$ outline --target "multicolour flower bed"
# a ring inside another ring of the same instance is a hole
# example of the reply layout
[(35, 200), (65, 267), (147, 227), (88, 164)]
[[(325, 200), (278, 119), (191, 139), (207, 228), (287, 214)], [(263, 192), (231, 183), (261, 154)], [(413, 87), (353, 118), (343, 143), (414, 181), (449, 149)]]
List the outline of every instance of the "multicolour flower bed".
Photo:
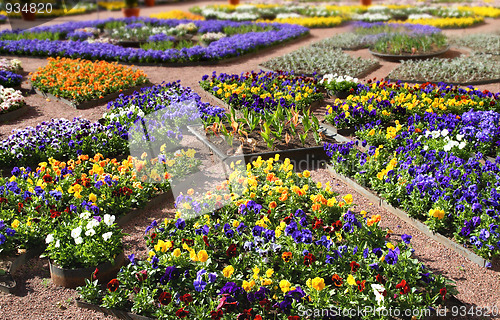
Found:
[(168, 163), (168, 171), (162, 168), (162, 163), (155, 164), (163, 175), (156, 183), (142, 183), (153, 173), (144, 169), (144, 161), (130, 157), (122, 161), (106, 158), (99, 154), (92, 157), (81, 155), (64, 163), (50, 158), (48, 163), (43, 161), (36, 169), (14, 167), (10, 178), (0, 178), (0, 221), (2, 226), (9, 225), (15, 232), (15, 237), (8, 242), (0, 240), (0, 252), (9, 253), (18, 248), (31, 248), (44, 242), (47, 235), (62, 222), (68, 222), (82, 214), (96, 215), (102, 217), (106, 214), (120, 216), (125, 214), (133, 208), (142, 206), (158, 192), (169, 190), (170, 186), (167, 177), (175, 176), (191, 163), (193, 170), (199, 165), (199, 161), (193, 158), (194, 152), (179, 156), (167, 155), (164, 163)]
[(18, 72), (22, 70), (21, 62), (17, 59), (7, 60), (9, 59), (2, 58), (0, 61), (0, 85), (6, 87), (16, 87), (20, 86), (23, 78)]
[(477, 254), (488, 260), (498, 255), (500, 250), (500, 235), (497, 230), (500, 217), (495, 213), (497, 209), (497, 192), (498, 158), (494, 161), (482, 161), (483, 155), (498, 156), (500, 115), (498, 111), (500, 100), (500, 93), (483, 92), (469, 88), (457, 88), (443, 84), (439, 86), (428, 84), (412, 87), (377, 82), (370, 87), (358, 85), (358, 95), (349, 97), (346, 102), (336, 101), (329, 111), (326, 119), (339, 128), (350, 126), (356, 128), (355, 135), (361, 141), (345, 144), (324, 145), (333, 160), (332, 164), (335, 170), (352, 177), (369, 186), (390, 203), (400, 207), (411, 216), (424, 221), (430, 228), (472, 248)]
[(21, 91), (10, 88), (5, 88), (0, 85), (0, 115), (16, 110), (20, 108), (25, 105), (24, 97)]
[[(33, 28), (25, 31), (3, 31), (0, 35), (0, 53), (7, 54), (80, 58), (95, 60), (103, 60), (150, 63), (213, 61), (236, 56), (299, 37), (308, 33), (308, 29), (300, 26), (281, 24), (258, 24), (247, 22), (216, 21), (166, 20), (147, 18), (127, 18), (123, 19), (114, 19), (74, 22), (51, 26)], [(75, 41), (67, 41), (70, 35), (74, 36), (76, 31), (88, 28), (95, 28), (99, 33), (109, 25), (112, 30), (119, 27), (134, 29), (147, 25), (148, 29), (169, 30), (186, 24), (192, 24), (199, 35), (210, 32), (220, 32), (227, 28), (242, 30), (211, 43), (204, 47), (199, 45), (189, 46), (174, 49), (170, 46), (162, 47), (164, 41), (169, 41), (164, 37), (144, 40), (160, 45), (160, 47), (147, 49), (126, 47), (111, 43), (107, 40), (92, 39), (92, 33), (86, 32), (83, 37), (74, 37)], [(272, 29), (261, 32), (252, 32), (253, 28)]]
[[(352, 195), (341, 197), (330, 190), (330, 186), (312, 183), (309, 172), (295, 173), (288, 159), (283, 162), (259, 159), (241, 172), (236, 171), (228, 183), (198, 199), (185, 195), (178, 196), (176, 216), (159, 223), (155, 221), (146, 230), (146, 240), (151, 249), (148, 260), (139, 260), (130, 254), (130, 264), (108, 283), (106, 291), (101, 291), (97, 282), (89, 282), (80, 292), (84, 300), (104, 307), (124, 310), (160, 319), (169, 319), (175, 314), (178, 318), (215, 319), (229, 318), (248, 319), (301, 319), (311, 315), (303, 310), (325, 309), (333, 313), (370, 306), (377, 317), (384, 318), (383, 311), (390, 309), (417, 309), (423, 312), (442, 303), (454, 290), (442, 276), (433, 274), (412, 257), (411, 236), (404, 234), (401, 241), (389, 240), (390, 232), (379, 228), (380, 215), (370, 216), (366, 211), (354, 212)], [(221, 198), (231, 200), (227, 205), (206, 215), (196, 213), (204, 206), (216, 208)]]
[(283, 107), (287, 108), (295, 106), (302, 109), (310, 105), (313, 101), (322, 99), (323, 96), (316, 87), (317, 78), (298, 76), (291, 72), (267, 72), (262, 70), (258, 72), (249, 72), (239, 75), (222, 73), (218, 75), (214, 72), (211, 77), (205, 75), (200, 83), (202, 88), (234, 107), (252, 109), (258, 112), (263, 109), (274, 110), (279, 104)]
[[(12, 135), (0, 142), (0, 161), (5, 166), (34, 166), (52, 157), (61, 160), (73, 159), (82, 154), (95, 154), (100, 153), (107, 157), (115, 157), (129, 154), (128, 138), (130, 129), (134, 123), (155, 112), (160, 111), (167, 117), (160, 122), (162, 129), (166, 132), (175, 128), (173, 121), (180, 123), (199, 118), (209, 119), (220, 116), (223, 110), (202, 102), (200, 97), (190, 89), (181, 86), (178, 82), (174, 82), (141, 89), (140, 93), (132, 96), (122, 96), (114, 101), (108, 103), (109, 112), (104, 115), (104, 123), (93, 123), (88, 120), (75, 118), (71, 121), (63, 119), (57, 119), (42, 123), (34, 127), (14, 131)], [(182, 132), (177, 131), (167, 140), (173, 143), (182, 139)], [(189, 104), (185, 102), (194, 102), (194, 104)]]
[(94, 61), (64, 58), (56, 57), (58, 58), (48, 58), (48, 64), (44, 67), (39, 67), (37, 71), (31, 75), (31, 82), (33, 87), (45, 93), (49, 93), (58, 98), (64, 98), (74, 102), (79, 103), (94, 99), (100, 99), (109, 94), (122, 91), (149, 82), (145, 73), (141, 70), (133, 70), (132, 68), (114, 63), (110, 63), (103, 61)]

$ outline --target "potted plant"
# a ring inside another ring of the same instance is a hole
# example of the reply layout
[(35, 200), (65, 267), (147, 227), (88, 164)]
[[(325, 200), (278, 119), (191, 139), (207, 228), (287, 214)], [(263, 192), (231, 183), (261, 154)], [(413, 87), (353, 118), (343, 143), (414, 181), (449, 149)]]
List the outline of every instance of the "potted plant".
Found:
[(361, 0), (361, 5), (366, 6), (370, 6), (372, 4), (372, 0)]
[(125, 0), (125, 8), (122, 8), (122, 11), (125, 17), (137, 17), (139, 16), (140, 8), (138, 8), (138, 0)]
[(326, 74), (320, 82), (320, 84), (324, 86), (329, 93), (335, 96), (340, 99), (345, 99), (351, 94), (355, 92), (358, 83), (358, 79), (348, 76), (338, 76), (337, 74), (331, 75), (333, 74)]
[(145, 1), (145, 5), (148, 7), (151, 7), (155, 5), (155, 0), (143, 0)]
[(52, 233), (47, 235), (46, 240), (47, 247), (45, 254), (49, 259), (49, 264), (52, 282), (56, 285), (71, 288), (84, 285), (86, 280), (93, 274), (101, 281), (108, 281), (114, 277), (123, 264), (124, 259), (122, 241), (124, 235), (114, 222), (115, 217), (106, 213), (104, 217), (93, 216), (88, 212), (84, 212), (78, 218), (61, 223)]
[(21, 14), (23, 20), (28, 21), (34, 21), (36, 18), (36, 6), (32, 7), (31, 5), (32, 1), (30, 0), (21, 0), (21, 6), (20, 10)]

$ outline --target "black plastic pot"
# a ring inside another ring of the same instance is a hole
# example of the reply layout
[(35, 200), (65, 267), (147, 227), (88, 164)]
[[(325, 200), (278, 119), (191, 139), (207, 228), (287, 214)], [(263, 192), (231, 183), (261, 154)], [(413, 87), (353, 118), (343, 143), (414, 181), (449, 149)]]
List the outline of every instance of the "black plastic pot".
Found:
[(52, 281), (55, 285), (70, 288), (74, 288), (85, 285), (85, 279), (90, 279), (96, 267), (99, 271), (97, 275), (98, 282), (106, 283), (115, 278), (119, 270), (124, 264), (125, 260), (123, 251), (116, 256), (113, 263), (107, 262), (100, 264), (95, 267), (86, 268), (66, 269), (58, 266), (49, 261), (49, 265)]

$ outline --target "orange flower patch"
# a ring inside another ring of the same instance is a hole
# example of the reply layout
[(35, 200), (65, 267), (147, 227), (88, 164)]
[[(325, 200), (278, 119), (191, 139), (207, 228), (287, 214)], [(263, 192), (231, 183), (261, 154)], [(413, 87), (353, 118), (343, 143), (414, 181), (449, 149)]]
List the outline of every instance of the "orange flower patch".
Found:
[(130, 67), (121, 65), (115, 62), (111, 63), (103, 61), (92, 61), (88, 60), (63, 58), (58, 57), (56, 58), (48, 58), (48, 65), (44, 67), (40, 67), (31, 77), (32, 85), (41, 91), (76, 102), (81, 102), (103, 97), (109, 94), (133, 87), (148, 82), (147, 75), (141, 70), (135, 70)]

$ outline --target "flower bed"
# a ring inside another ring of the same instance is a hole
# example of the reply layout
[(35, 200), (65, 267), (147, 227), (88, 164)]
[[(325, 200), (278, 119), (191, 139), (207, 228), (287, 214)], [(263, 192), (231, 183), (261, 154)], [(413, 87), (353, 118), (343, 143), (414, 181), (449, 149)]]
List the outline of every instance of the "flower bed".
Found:
[(347, 20), (345, 18), (336, 16), (337, 17), (299, 17), (281, 18), (277, 18), (273, 20), (257, 20), (257, 22), (265, 22), (270, 23), (270, 22), (291, 24), (303, 26), (309, 28), (330, 28), (338, 26)]
[(400, 21), (430, 25), (444, 28), (467, 27), (482, 22), (485, 17), (493, 17), (500, 16), (497, 8), (483, 7), (464, 7), (454, 8), (450, 7), (397, 5), (345, 6), (321, 5), (323, 6), (260, 4), (243, 4), (238, 6), (226, 5), (209, 5), (202, 8), (196, 6), (191, 8), (191, 11), (208, 19), (214, 19), (240, 21), (252, 21), (256, 20), (300, 24), (311, 28), (333, 26), (349, 19), (367, 22)]
[[(228, 184), (198, 200), (180, 195), (176, 202), (178, 211), (175, 218), (152, 224), (146, 231), (146, 238), (151, 250), (148, 260), (136, 260), (133, 254), (129, 258), (131, 263), (107, 284), (107, 290), (102, 293), (96, 283), (90, 283), (79, 292), (84, 300), (108, 308), (113, 308), (166, 320), (170, 316), (220, 319), (226, 317), (249, 319), (268, 318), (271, 314), (284, 319), (300, 319), (303, 315), (300, 310), (320, 307), (340, 311), (370, 305), (379, 312), (390, 308), (407, 309), (424, 309), (438, 306), (453, 290), (442, 276), (431, 274), (417, 259), (412, 259), (411, 236), (404, 234), (401, 243), (387, 241), (387, 232), (378, 227), (380, 216), (369, 217), (365, 211), (356, 214), (352, 209), (353, 201), (351, 194), (340, 197), (332, 192), (328, 184), (324, 187), (312, 182), (307, 171), (296, 174), (288, 159), (283, 163), (271, 159), (266, 162), (259, 160), (248, 166), (247, 171), (234, 174)], [(207, 204), (212, 207), (222, 196), (232, 200), (228, 205), (207, 215), (196, 216), (196, 206)], [(180, 304), (174, 302), (173, 297), (180, 297)], [(196, 307), (201, 303), (209, 308)]]
[[(86, 155), (81, 155), (77, 159), (64, 162), (49, 159), (49, 163), (43, 162), (34, 170), (15, 167), (10, 178), (0, 178), (0, 219), (2, 226), (9, 225), (15, 231), (14, 236), (10, 241), (1, 241), (0, 250), (3, 254), (12, 252), (17, 248), (30, 248), (44, 242), (46, 236), (63, 224), (70, 224), (81, 215), (88, 216), (124, 215), (133, 208), (140, 207), (159, 192), (169, 190), (170, 186), (168, 178), (178, 176), (188, 170), (195, 170), (200, 162), (194, 158), (194, 152), (186, 152), (179, 156), (165, 155), (163, 162), (156, 163), (152, 169), (146, 170), (145, 161), (130, 157), (120, 162), (115, 159), (104, 158), (99, 153), (92, 158)], [(162, 174), (155, 183), (145, 183), (149, 176), (153, 176), (155, 171)], [(162, 166), (168, 162), (168, 172)], [(55, 255), (59, 261), (64, 257)]]
[(247, 72), (240, 75), (221, 73), (218, 76), (215, 71), (211, 77), (204, 75), (200, 84), (202, 88), (233, 107), (244, 109), (250, 109), (260, 112), (264, 109), (269, 110), (274, 110), (279, 105), (286, 108), (297, 106), (300, 110), (310, 106), (312, 102), (322, 99), (322, 95), (316, 85), (317, 79), (300, 76), (296, 76), (293, 72), (268, 72), (260, 70), (259, 72)]
[(106, 10), (111, 11), (118, 11), (125, 7), (125, 3), (121, 1), (113, 1), (109, 2), (99, 1), (98, 0), (97, 5), (100, 7)]
[(17, 73), (22, 70), (21, 62), (17, 59), (7, 60), (9, 59), (2, 58), (0, 61), (0, 85), (7, 87), (19, 87), (22, 81), (22, 76)]
[[(450, 28), (466, 28), (484, 22), (484, 17), (461, 17), (457, 18), (453, 17), (447, 17), (445, 18), (421, 18), (410, 20), (408, 22), (416, 24), (433, 26), (439, 28), (445, 29)], [(391, 21), (389, 22), (397, 23), (397, 21)]]
[[(22, 108), (25, 104), (24, 98), (21, 91), (10, 88), (6, 88), (0, 85), (0, 123), (2, 120), (2, 115), (3, 115), (16, 110)], [(1, 76), (1, 71), (0, 74)]]
[(333, 159), (333, 166), (336, 171), (352, 177), (377, 192), (391, 204), (401, 207), (410, 216), (424, 221), (430, 229), (444, 234), (458, 242), (469, 246), (479, 255), (488, 260), (498, 255), (500, 235), (497, 231), (498, 217), (494, 212), (496, 204), (495, 186), (498, 162), (480, 161), (483, 155), (498, 155), (500, 114), (489, 109), (498, 110), (500, 94), (455, 88), (444, 85), (440, 86), (428, 85), (412, 87), (407, 86), (401, 87), (378, 83), (372, 89), (368, 88), (358, 97), (351, 96), (352, 102), (339, 103), (333, 106), (327, 119), (339, 128), (356, 125), (355, 136), (362, 141), (349, 143), (345, 145), (325, 145), (325, 149)]
[(110, 94), (148, 83), (147, 75), (141, 70), (133, 70), (132, 68), (120, 65), (116, 63), (110, 63), (103, 61), (97, 61), (93, 62), (88, 60), (72, 59), (56, 57), (58, 58), (48, 58), (48, 62), (47, 66), (39, 68), (35, 73), (31, 74), (31, 82), (33, 87), (44, 93), (48, 93), (58, 98), (67, 99), (77, 106), (83, 102), (95, 99), (101, 99)]
[(429, 81), (436, 82), (447, 82), (457, 84), (466, 84), (495, 82), (500, 79), (500, 59), (498, 55), (479, 54), (475, 54), (471, 56), (463, 56), (452, 59), (442, 59), (436, 58), (418, 61), (410, 60), (404, 61), (395, 69), (389, 73), (388, 78), (395, 80), (401, 80), (409, 82), (416, 81), (425, 82)]
[(183, 11), (179, 10), (171, 10), (169, 11), (168, 11), (157, 13), (150, 15), (151, 18), (164, 19), (175, 19), (200, 20), (204, 20), (204, 17), (188, 12)]
[(283, 56), (274, 58), (261, 64), (263, 67), (275, 70), (295, 71), (298, 74), (305, 74), (310, 75), (314, 73), (322, 74), (337, 73), (347, 74), (359, 77), (369, 72), (378, 66), (378, 61), (371, 59), (354, 58), (338, 49), (332, 48), (326, 51), (324, 47), (308, 46), (297, 50)]
[[(141, 89), (141, 93), (131, 96), (121, 96), (114, 101), (108, 103), (109, 112), (104, 115), (103, 124), (99, 122), (93, 123), (88, 120), (76, 118), (71, 121), (63, 119), (54, 119), (49, 122), (44, 122), (34, 127), (14, 131), (12, 135), (0, 142), (0, 162), (5, 166), (33, 166), (40, 162), (47, 161), (51, 157), (63, 160), (68, 160), (83, 154), (95, 154), (100, 153), (107, 157), (112, 157), (128, 155), (129, 151), (128, 137), (130, 129), (135, 122), (150, 114), (161, 110), (162, 114), (166, 115), (165, 119), (159, 122), (164, 130), (158, 133), (173, 145), (182, 139), (182, 132), (176, 131), (168, 140), (165, 133), (177, 127), (174, 121), (178, 124), (185, 123), (190, 119), (202, 118), (207, 119), (220, 116), (223, 110), (201, 102), (200, 96), (188, 88), (182, 87), (178, 82), (174, 82)], [(186, 102), (195, 102), (190, 104)]]
[(500, 55), (500, 35), (496, 34), (475, 34), (471, 35), (466, 35), (462, 37), (452, 39), (453, 43), (460, 46), (464, 46), (472, 49), (478, 53), (483, 53), (496, 55)]
[(311, 28), (334, 27), (349, 19), (343, 11), (333, 7), (329, 8), (319, 7), (289, 5), (285, 6), (281, 5), (249, 4), (235, 6), (227, 5), (209, 5), (202, 8), (195, 6), (189, 10), (208, 19), (230, 20), (237, 21), (246, 21), (269, 22), (295, 24)]
[[(261, 48), (284, 42), (305, 35), (309, 30), (301, 26), (282, 24), (258, 24), (246, 22), (216, 21), (164, 20), (148, 18), (127, 18), (125, 19), (114, 19), (74, 22), (51, 26), (33, 28), (25, 31), (3, 31), (0, 35), (0, 53), (22, 55), (47, 56), (56, 56), (88, 59), (148, 63), (179, 63), (209, 61), (214, 61), (255, 51)], [(208, 32), (224, 32), (229, 35), (204, 47), (186, 38), (181, 46), (173, 47), (169, 37), (158, 35), (160, 33), (188, 34), (193, 26), (198, 36)], [(110, 37), (117, 28), (119, 33), (118, 38), (130, 39), (139, 34), (143, 36), (149, 36), (134, 44), (126, 43), (119, 44), (116, 39)], [(85, 31), (86, 28), (93, 28), (92, 32)], [(149, 42), (144, 50), (141, 46)], [(77, 41), (68, 41), (71, 37)], [(138, 47), (127, 47), (131, 45)]]

